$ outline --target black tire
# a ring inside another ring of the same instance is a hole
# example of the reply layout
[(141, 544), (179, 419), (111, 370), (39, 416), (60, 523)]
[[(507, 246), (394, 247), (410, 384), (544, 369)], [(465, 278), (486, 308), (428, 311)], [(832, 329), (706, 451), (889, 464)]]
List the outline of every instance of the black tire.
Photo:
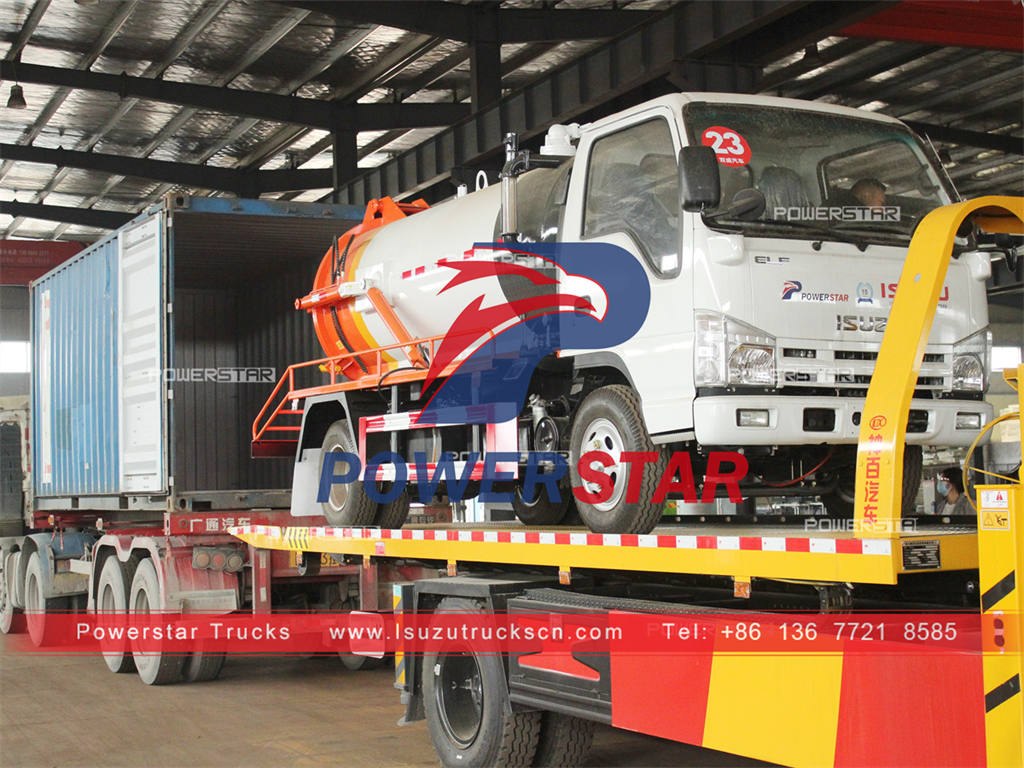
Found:
[(0, 554), (2, 570), (0, 570), (0, 634), (12, 634), (18, 631), (19, 625), (24, 623), (20, 615), (21, 611), (15, 607), (13, 589), (17, 571), (17, 559), (14, 552)]
[(374, 524), (383, 529), (398, 529), (403, 526), (408, 516), (410, 508), (410, 499), (408, 489), (406, 489), (393, 502), (380, 504)]
[[(855, 510), (855, 493), (856, 455), (854, 452), (854, 464), (844, 468), (841, 472), (834, 491), (821, 497), (822, 502), (831, 516), (843, 519), (853, 519)], [(906, 445), (904, 450), (903, 465), (903, 480), (901, 506), (901, 515), (912, 515), (915, 511), (916, 497), (921, 484), (923, 471), (923, 454), (921, 445)]]
[[(324, 516), (332, 526), (367, 526), (373, 523), (379, 505), (367, 496), (362, 480), (357, 480), (350, 483), (332, 485), (329, 499), (322, 503)], [(328, 453), (340, 451), (356, 454), (357, 452), (346, 421), (340, 420), (332, 424), (325, 435), (322, 445), (318, 478), (322, 475), (323, 463)]]
[[(97, 585), (96, 608), (101, 626), (108, 627), (127, 627), (127, 620), (129, 592), (139, 561), (138, 556), (132, 555), (127, 562), (121, 563), (113, 553), (104, 562)], [(102, 655), (107, 666), (112, 672), (123, 673), (135, 670), (134, 660), (131, 654), (127, 638), (123, 637), (120, 641), (105, 639), (100, 644)]]
[(225, 662), (226, 653), (207, 650), (201, 644), (199, 649), (191, 654), (184, 660), (181, 675), (184, 682), (202, 682), (215, 680), (220, 674)]
[[(180, 654), (148, 650), (142, 653), (133, 643), (132, 652), (137, 671), (141, 680), (148, 685), (163, 685), (176, 682), (180, 679), (184, 657)], [(129, 609), (132, 614), (145, 614), (162, 609), (157, 572), (151, 558), (144, 558), (139, 563), (132, 582), (129, 599)]]
[[(466, 641), (456, 640), (428, 649), (422, 660), (422, 691), (428, 730), (441, 764), (449, 768), (489, 768), (493, 766), (525, 767), (530, 765), (535, 753), (540, 727), (540, 712), (513, 712), (509, 704), (507, 683), (501, 655), (475, 653)], [(450, 597), (441, 602), (437, 612), (471, 613), (484, 614), (476, 602), (467, 599)]]
[(535, 495), (532, 503), (527, 503), (522, 497), (522, 483), (517, 483), (514, 492), (512, 503), (513, 510), (517, 518), (526, 525), (557, 525), (563, 521), (568, 511), (572, 492), (570, 487), (559, 487), (560, 502), (551, 502), (546, 485), (539, 485), (535, 487)]
[(638, 502), (626, 503), (626, 493), (631, 467), (620, 464), (607, 468), (614, 485), (612, 499), (596, 504), (576, 500), (581, 517), (591, 531), (603, 533), (648, 533), (657, 525), (664, 511), (664, 503), (653, 503), (652, 498), (659, 481), (668, 466), (664, 451), (659, 451), (650, 439), (643, 421), (639, 397), (629, 386), (611, 385), (596, 389), (586, 397), (575, 415), (571, 436), (570, 471), (573, 487), (585, 486), (577, 470), (580, 455), (590, 450), (604, 450), (614, 456), (623, 451), (658, 452), (658, 461), (646, 465)]
[(556, 712), (544, 712), (541, 719), (540, 734), (536, 752), (532, 764), (533, 768), (576, 768), (584, 763), (592, 745), (595, 722)]
[(66, 611), (68, 607), (68, 598), (43, 598), (42, 559), (38, 552), (32, 552), (28, 560), (25, 579), (24, 598), (26, 622), (29, 635), (34, 645), (41, 647), (55, 644), (58, 639), (54, 622), (47, 620), (47, 613)]

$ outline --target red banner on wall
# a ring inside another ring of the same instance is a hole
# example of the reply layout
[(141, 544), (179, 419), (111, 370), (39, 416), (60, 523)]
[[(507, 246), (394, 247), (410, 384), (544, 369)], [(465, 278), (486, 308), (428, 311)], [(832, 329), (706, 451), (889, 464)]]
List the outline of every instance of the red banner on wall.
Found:
[(0, 285), (25, 285), (49, 271), (83, 249), (84, 243), (68, 241), (20, 240), (0, 239)]

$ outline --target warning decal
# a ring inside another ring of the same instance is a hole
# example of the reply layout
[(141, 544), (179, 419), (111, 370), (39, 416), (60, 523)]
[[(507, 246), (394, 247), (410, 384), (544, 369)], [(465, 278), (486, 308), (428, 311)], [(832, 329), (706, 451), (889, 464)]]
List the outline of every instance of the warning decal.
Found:
[(717, 160), (721, 164), (731, 166), (743, 166), (748, 164), (751, 158), (751, 150), (744, 138), (737, 132), (729, 128), (721, 126), (711, 126), (704, 131), (701, 138), (701, 143), (705, 146), (711, 146), (715, 152)]
[(1010, 530), (1009, 517), (1009, 491), (1002, 489), (987, 489), (979, 491), (980, 527), (985, 530), (1001, 530), (1006, 531)]

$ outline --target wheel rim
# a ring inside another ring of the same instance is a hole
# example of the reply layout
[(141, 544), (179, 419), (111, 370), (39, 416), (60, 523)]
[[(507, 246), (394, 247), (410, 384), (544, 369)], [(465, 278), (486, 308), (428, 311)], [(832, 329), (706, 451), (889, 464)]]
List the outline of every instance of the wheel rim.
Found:
[(469, 654), (461, 653), (439, 657), (435, 665), (435, 698), (442, 725), (449, 739), (463, 748), (470, 746), (477, 739), (483, 719), (483, 691), (480, 670), (474, 657)]
[(105, 616), (109, 616), (116, 608), (113, 590), (110, 584), (106, 584), (105, 583), (100, 606)]
[(36, 645), (41, 645), (46, 618), (43, 614), (45, 607), (38, 580), (34, 573), (30, 573), (26, 580), (24, 601), (27, 627), (31, 638)]
[[(328, 505), (336, 512), (340, 512), (345, 506), (347, 502), (349, 493), (349, 484), (332, 483), (328, 500)], [(330, 448), (329, 453), (340, 452), (344, 451), (344, 447), (337, 443)]]
[(0, 573), (0, 629), (6, 632), (8, 626), (7, 621), (8, 617), (13, 613), (13, 605), (9, 596), (7, 586), (7, 573)]
[(26, 588), (25, 603), (27, 611), (34, 612), (42, 611), (44, 608), (38, 581), (34, 573), (29, 574), (26, 584)]
[[(156, 668), (160, 662), (160, 658), (151, 651), (141, 652), (133, 648), (132, 653), (138, 673), (143, 680), (149, 683), (156, 672)], [(135, 596), (132, 613), (137, 614), (148, 614), (150, 610), (150, 603), (146, 589), (139, 589)]]
[[(627, 482), (627, 474), (621, 462), (621, 455), (624, 450), (624, 441), (617, 427), (607, 418), (598, 418), (591, 422), (584, 432), (584, 437), (580, 452), (581, 456), (589, 451), (602, 451), (610, 455), (615, 463), (607, 467), (597, 462), (592, 462), (590, 467), (611, 478), (612, 494), (604, 501), (590, 504), (596, 509), (606, 511), (616, 507), (624, 494)], [(598, 492), (601, 488), (595, 483), (584, 482), (584, 486), (588, 492)]]

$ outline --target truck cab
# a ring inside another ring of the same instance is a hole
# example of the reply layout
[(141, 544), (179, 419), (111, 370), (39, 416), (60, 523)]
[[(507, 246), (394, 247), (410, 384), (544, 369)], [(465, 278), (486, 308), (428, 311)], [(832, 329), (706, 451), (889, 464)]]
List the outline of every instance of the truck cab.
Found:
[[(653, 444), (704, 454), (715, 447), (741, 450), (750, 461), (749, 492), (756, 495), (805, 494), (821, 495), (831, 511), (845, 517), (852, 512), (852, 476), (861, 411), (909, 243), (917, 223), (932, 209), (958, 199), (930, 146), (895, 118), (818, 102), (729, 94), (696, 93), (665, 96), (579, 129), (558, 240), (613, 243), (636, 255), (650, 278), (651, 302), (646, 321), (635, 337), (609, 350), (562, 352), (574, 358), (577, 375), (602, 373), (637, 392), (644, 424)], [(984, 400), (989, 343), (985, 279), (991, 274), (988, 256), (970, 250), (967, 236), (949, 268), (913, 398), (907, 432), (908, 504), (913, 501), (922, 445), (967, 446), (992, 414)], [(682, 150), (696, 146), (716, 159), (710, 171), (694, 167), (700, 154)], [(716, 189), (713, 199), (686, 199), (706, 188)], [(790, 483), (817, 466), (808, 482)]]

